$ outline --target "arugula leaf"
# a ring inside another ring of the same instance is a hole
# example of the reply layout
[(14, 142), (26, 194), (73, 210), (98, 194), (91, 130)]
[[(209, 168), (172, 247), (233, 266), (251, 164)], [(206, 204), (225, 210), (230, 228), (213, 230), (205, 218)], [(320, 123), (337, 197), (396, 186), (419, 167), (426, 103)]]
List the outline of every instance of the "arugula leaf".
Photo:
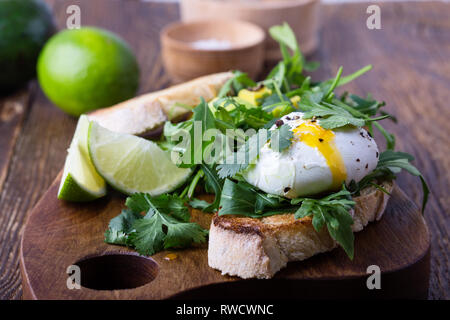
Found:
[(396, 173), (400, 172), (402, 168), (411, 174), (420, 178), (422, 186), (423, 192), (422, 209), (422, 213), (424, 212), (427, 204), (428, 198), (430, 191), (428, 186), (423, 176), (417, 168), (409, 162), (415, 160), (413, 156), (407, 153), (401, 152), (397, 152), (390, 150), (385, 150), (380, 156), (378, 164), (376, 169), (380, 170), (389, 169), (391, 172)]
[[(292, 85), (300, 86), (306, 77), (302, 73), (303, 69), (307, 69), (308, 71), (312, 71), (320, 65), (316, 62), (306, 64), (305, 59), (300, 50), (294, 33), (287, 23), (282, 24), (284, 25), (273, 26), (268, 30), (273, 39), (279, 43), (283, 59), (269, 74), (268, 79), (275, 77), (275, 82), (278, 88), (286, 92), (290, 91)], [(282, 86), (281, 83), (280, 78), (283, 73), (285, 75), (282, 81)], [(292, 54), (288, 51), (291, 50)]]
[(336, 77), (333, 80), (329, 86), (326, 82), (327, 85), (325, 86), (326, 88), (326, 92), (323, 99), (328, 100), (333, 97), (334, 94), (333, 93), (334, 90), (338, 85), (340, 81), (342, 72), (343, 71), (343, 67), (341, 66), (338, 70)]
[[(303, 68), (304, 62), (304, 58), (300, 51), (296, 37), (294, 33), (288, 24), (284, 23), (283, 25), (274, 26), (269, 29), (269, 32), (272, 38), (280, 44), (280, 49), (282, 53), (283, 57), (283, 62), (288, 65), (288, 74), (291, 76), (295, 74), (301, 74)], [(287, 50), (288, 47), (292, 52), (293, 50), (293, 55), (290, 55)]]
[[(141, 254), (146, 255), (151, 255), (163, 249), (174, 247), (180, 248), (188, 246), (192, 243), (197, 243), (206, 241), (207, 231), (201, 228), (198, 224), (189, 222), (190, 216), (188, 209), (181, 198), (173, 195), (163, 195), (156, 197), (152, 197), (147, 194), (138, 193), (127, 198), (126, 203), (127, 209), (123, 210), (121, 214), (110, 221), (109, 227), (105, 234), (105, 241), (109, 243), (132, 246)], [(141, 214), (146, 211), (145, 217)]]
[(290, 146), (292, 142), (293, 134), (289, 125), (285, 124), (284, 124), (279, 127), (271, 132), (271, 140), (269, 145), (271, 149), (278, 152), (282, 152)]
[(291, 204), (297, 204), (301, 202), (301, 206), (295, 213), (295, 218), (298, 219), (313, 215), (312, 223), (316, 231), (320, 231), (324, 225), (326, 225), (330, 236), (340, 244), (351, 260), (354, 256), (354, 236), (351, 226), (353, 223), (353, 219), (349, 213), (349, 211), (354, 207), (355, 203), (351, 198), (351, 193), (346, 189), (344, 185), (342, 190), (336, 193), (334, 193), (321, 199), (301, 198), (291, 200)]
[(259, 218), (276, 214), (290, 212), (294, 212), (297, 207), (290, 205), (289, 201), (279, 196), (266, 194), (252, 186), (246, 182), (242, 181), (235, 182), (226, 178), (223, 188), (220, 201), (220, 209), (218, 213), (220, 215), (241, 215), (254, 218)]
[(310, 119), (314, 117), (320, 118), (319, 122), (320, 126), (326, 129), (332, 129), (342, 127), (348, 125), (352, 125), (360, 127), (365, 124), (365, 120), (354, 116), (349, 112), (341, 107), (334, 104), (324, 102), (323, 105), (317, 103), (310, 100), (309, 99), (308, 104), (300, 103), (299, 105), (300, 109), (304, 109), (305, 111), (303, 117), (305, 119)]
[(288, 24), (286, 22), (282, 25), (279, 25), (271, 27), (269, 31), (270, 34), (272, 38), (276, 41), (280, 43), (280, 45), (286, 46), (293, 51), (295, 51), (299, 50), (299, 49), (296, 37), (294, 33)]
[[(216, 124), (218, 127), (222, 127), (222, 129), (235, 129), (240, 128), (244, 130), (251, 128), (258, 129), (264, 126), (266, 122), (272, 120), (274, 116), (267, 112), (263, 109), (252, 105), (236, 97), (227, 97), (215, 101), (214, 105), (217, 109), (215, 114)], [(233, 106), (230, 111), (229, 106)]]
[[(377, 121), (381, 119), (379, 118), (372, 118), (364, 113), (341, 101), (337, 99), (332, 99), (332, 104), (342, 109), (347, 111), (349, 113), (354, 117), (364, 120), (365, 124), (369, 126), (369, 132), (372, 132), (371, 128), (372, 124), (380, 131), (385, 138), (387, 143), (387, 149), (393, 150), (395, 146), (395, 136), (386, 131)], [(387, 117), (382, 117), (383, 119)]]
[(247, 215), (252, 213), (256, 210), (254, 210), (256, 198), (255, 194), (252, 188), (249, 188), (247, 184), (243, 182), (236, 183), (229, 179), (226, 179), (224, 183), (223, 188), (221, 195), (220, 204), (219, 216), (224, 215), (232, 214), (233, 215)]
[[(341, 101), (350, 105), (355, 109), (360, 112), (366, 115), (371, 117), (376, 115), (380, 112), (384, 115), (388, 115), (385, 111), (380, 111), (380, 108), (385, 106), (386, 104), (383, 100), (382, 102), (374, 100), (370, 94), (367, 95), (367, 98), (363, 98), (353, 94), (341, 96)], [(396, 123), (396, 119), (393, 115), (388, 116)]]
[(351, 193), (343, 186), (342, 190), (327, 196), (321, 199), (305, 198), (300, 198), (289, 200), (279, 196), (265, 193), (249, 184), (244, 181), (235, 182), (226, 178), (221, 195), (219, 215), (240, 215), (255, 218), (259, 218), (282, 213), (294, 213), (295, 218), (298, 219), (309, 216), (313, 217), (312, 223), (316, 231), (320, 231), (324, 225), (326, 225), (331, 237), (337, 241), (343, 248), (351, 259), (353, 259), (353, 243), (354, 237), (351, 227), (353, 220), (349, 212), (354, 207), (355, 203), (351, 197)]
[[(202, 162), (204, 151), (213, 141), (203, 141), (203, 134), (210, 129), (216, 129), (216, 122), (214, 116), (205, 100), (201, 96), (201, 102), (193, 110), (193, 116), (188, 125), (182, 125), (180, 124), (175, 126), (171, 125), (165, 125), (165, 135), (169, 136), (177, 131), (175, 130), (185, 129), (190, 137), (188, 144), (184, 150), (178, 150), (183, 155), (183, 161), (177, 166), (184, 168), (190, 168), (195, 166)], [(199, 129), (197, 124), (202, 124)], [(200, 134), (200, 138), (195, 135)], [(185, 153), (189, 150), (189, 153)]]
[(208, 202), (207, 201), (198, 199), (197, 198), (193, 198), (189, 203), (189, 204), (192, 208), (199, 209), (203, 211), (212, 204)]
[(372, 65), (368, 65), (364, 67), (349, 75), (345, 76), (339, 79), (338, 86), (341, 86), (346, 84), (350, 82), (364, 74), (372, 69)]
[(226, 82), (222, 87), (217, 96), (218, 98), (222, 98), (226, 96), (231, 93), (235, 95), (241, 90), (249, 87), (253, 87), (257, 85), (256, 84), (251, 78), (249, 78), (247, 74), (240, 71), (233, 71), (233, 75), (234, 74), (232, 78), (226, 81)]
[(205, 179), (207, 180), (207, 184), (212, 187), (216, 196), (214, 202), (208, 206), (204, 208), (203, 207), (203, 211), (208, 212), (213, 212), (211, 211), (216, 210), (219, 208), (220, 198), (222, 191), (222, 183), (216, 171), (211, 167), (205, 164), (202, 164), (201, 167), (203, 171), (205, 174)]
[(380, 154), (379, 160), (375, 170), (363, 178), (359, 183), (351, 182), (349, 186), (352, 193), (358, 195), (360, 191), (370, 185), (378, 186), (374, 183), (376, 182), (386, 180), (392, 180), (396, 178), (395, 174), (399, 173), (403, 169), (411, 174), (420, 178), (423, 192), (422, 209), (422, 214), (425, 210), (430, 191), (428, 186), (423, 176), (417, 168), (410, 163), (415, 158), (411, 155), (404, 152), (398, 152), (391, 150), (386, 150)]

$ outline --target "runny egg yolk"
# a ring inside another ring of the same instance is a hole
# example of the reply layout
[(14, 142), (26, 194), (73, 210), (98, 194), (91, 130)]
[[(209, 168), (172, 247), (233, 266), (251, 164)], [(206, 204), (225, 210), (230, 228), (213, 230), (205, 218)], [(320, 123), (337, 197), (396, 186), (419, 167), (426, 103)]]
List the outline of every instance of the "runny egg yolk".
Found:
[(316, 123), (308, 120), (293, 129), (295, 136), (299, 138), (300, 141), (313, 148), (317, 148), (319, 152), (323, 155), (331, 172), (333, 181), (332, 185), (333, 189), (339, 189), (344, 181), (346, 180), (346, 169), (341, 155), (334, 142), (335, 135), (331, 130), (327, 130), (323, 128)]

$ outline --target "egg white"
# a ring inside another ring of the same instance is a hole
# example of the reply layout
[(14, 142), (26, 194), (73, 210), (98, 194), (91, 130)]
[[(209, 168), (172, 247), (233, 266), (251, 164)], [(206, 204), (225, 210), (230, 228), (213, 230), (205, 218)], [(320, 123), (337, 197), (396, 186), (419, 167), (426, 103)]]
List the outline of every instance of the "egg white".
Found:
[[(313, 195), (327, 191), (331, 191), (333, 187), (333, 176), (325, 157), (317, 148), (311, 147), (295, 138), (289, 148), (280, 153), (271, 149), (267, 143), (261, 148), (257, 162), (249, 167), (243, 174), (245, 180), (265, 192), (290, 198)], [(352, 180), (359, 181), (376, 168), (378, 161), (379, 151), (375, 140), (371, 138), (365, 129), (348, 126), (343, 128), (333, 129), (335, 147), (339, 152), (346, 170), (346, 184)], [(281, 118), (285, 124), (294, 129), (307, 120), (302, 120), (303, 112), (293, 112)], [(269, 130), (275, 130), (275, 125)]]

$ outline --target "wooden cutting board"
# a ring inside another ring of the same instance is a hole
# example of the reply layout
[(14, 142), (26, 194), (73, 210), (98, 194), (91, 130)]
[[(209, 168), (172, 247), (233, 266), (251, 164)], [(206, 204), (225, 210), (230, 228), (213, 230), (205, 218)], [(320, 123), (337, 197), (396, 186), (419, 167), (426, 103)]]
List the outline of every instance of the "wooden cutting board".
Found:
[[(355, 237), (355, 259), (351, 262), (341, 248), (319, 255), (305, 261), (290, 263), (271, 280), (243, 280), (236, 277), (222, 276), (220, 272), (207, 266), (207, 246), (169, 252), (161, 252), (151, 257), (143, 257), (124, 247), (109, 245), (103, 242), (103, 234), (107, 228), (110, 219), (119, 213), (124, 204), (124, 197), (116, 193), (91, 203), (75, 204), (58, 200), (56, 196), (60, 179), (59, 175), (52, 185), (29, 215), (22, 237), (20, 261), (25, 299), (115, 299), (218, 298), (360, 298), (372, 297), (393, 298), (427, 298), (430, 261), (430, 236), (425, 222), (418, 208), (399, 188), (395, 188), (383, 219), (370, 225)], [(368, 290), (366, 283), (368, 276), (367, 267), (371, 265), (378, 265), (381, 271), (381, 289)], [(67, 268), (75, 264), (81, 268), (81, 289), (68, 289), (67, 284), (68, 277)], [(204, 225), (208, 225), (211, 216), (194, 211), (193, 215)]]

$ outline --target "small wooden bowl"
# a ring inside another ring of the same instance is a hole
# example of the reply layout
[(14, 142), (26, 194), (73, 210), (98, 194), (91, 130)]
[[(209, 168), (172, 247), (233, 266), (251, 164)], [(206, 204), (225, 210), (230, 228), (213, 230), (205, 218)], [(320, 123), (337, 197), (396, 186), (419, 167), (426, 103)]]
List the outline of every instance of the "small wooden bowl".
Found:
[(220, 20), (216, 19), (183, 23), (179, 22), (171, 24), (161, 31), (162, 56), (165, 67), (174, 82), (183, 82), (201, 76), (213, 73), (232, 70), (240, 70), (248, 73), (250, 77), (256, 78), (262, 69), (264, 60), (264, 47), (265, 33), (261, 28), (251, 23), (234, 20)]
[[(194, 21), (207, 18), (220, 17), (224, 19), (232, 18), (250, 22), (259, 26), (267, 32), (271, 26), (281, 24), (286, 21), (291, 27), (295, 33), (301, 49), (304, 54), (310, 54), (317, 48), (319, 41), (318, 33), (319, 29), (319, 0), (270, 0), (248, 1), (230, 0), (222, 1), (200, 0), (181, 0), (180, 12), (182, 22)], [(278, 44), (268, 35), (266, 42), (266, 60), (279, 60), (281, 56)]]

